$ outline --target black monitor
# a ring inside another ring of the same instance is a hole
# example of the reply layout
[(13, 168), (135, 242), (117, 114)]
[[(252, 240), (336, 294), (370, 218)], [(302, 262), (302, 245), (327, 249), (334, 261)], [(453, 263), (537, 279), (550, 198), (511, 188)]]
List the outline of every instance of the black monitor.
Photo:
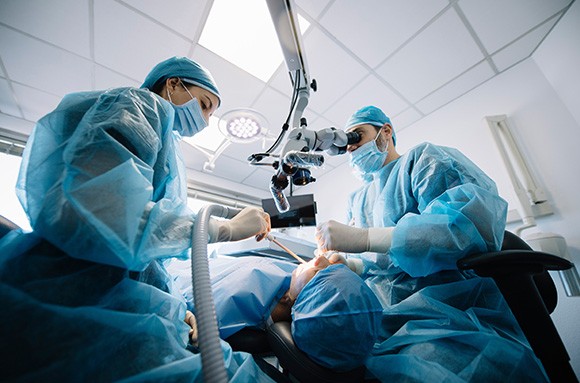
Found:
[(317, 213), (316, 204), (313, 197), (313, 194), (307, 194), (303, 195), (292, 196), (286, 197), (290, 207), (287, 212), (280, 213), (277, 208), (273, 199), (262, 199), (262, 206), (264, 210), (270, 215), (272, 228), (296, 227), (303, 226), (316, 226), (316, 221), (315, 214)]

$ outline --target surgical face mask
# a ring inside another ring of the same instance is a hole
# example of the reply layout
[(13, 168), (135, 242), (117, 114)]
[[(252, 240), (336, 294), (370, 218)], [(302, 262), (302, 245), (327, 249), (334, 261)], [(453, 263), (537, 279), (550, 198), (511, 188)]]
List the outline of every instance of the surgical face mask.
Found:
[(384, 151), (381, 151), (377, 146), (376, 141), (380, 134), (380, 129), (374, 140), (366, 143), (350, 153), (349, 161), (351, 166), (363, 174), (368, 174), (373, 173), (381, 169), (388, 155), (388, 143)]
[(189, 101), (181, 105), (177, 105), (173, 104), (169, 91), (167, 89), (167, 94), (175, 110), (175, 117), (173, 129), (178, 132), (181, 136), (191, 137), (202, 130), (208, 125), (204, 117), (198, 100), (192, 96), (186, 86), (181, 83), (184, 88), (192, 99)]

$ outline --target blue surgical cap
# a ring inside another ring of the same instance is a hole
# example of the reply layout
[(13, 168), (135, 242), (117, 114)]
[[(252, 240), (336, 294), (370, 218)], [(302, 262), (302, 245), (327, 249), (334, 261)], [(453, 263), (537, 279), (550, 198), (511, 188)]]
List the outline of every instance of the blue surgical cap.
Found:
[(145, 79), (141, 87), (152, 90), (155, 84), (168, 78), (177, 77), (188, 83), (204, 88), (217, 96), (221, 103), (220, 95), (216, 84), (210, 72), (201, 65), (186, 57), (172, 57), (156, 65), (150, 72)]
[[(363, 124), (369, 124), (378, 127), (382, 127), (385, 123), (389, 123), (392, 128), (392, 124), (390, 119), (382, 110), (377, 107), (373, 106), (365, 106), (353, 113), (349, 119), (346, 124), (345, 131), (355, 126)], [(396, 145), (396, 135), (393, 127), (392, 132), (393, 144)]]
[(382, 306), (372, 291), (360, 277), (343, 264), (334, 264), (322, 270), (303, 288), (292, 308), (292, 335), (297, 347), (309, 356), (314, 362), (337, 371), (349, 371), (362, 365), (373, 348), (379, 329), (382, 312)]

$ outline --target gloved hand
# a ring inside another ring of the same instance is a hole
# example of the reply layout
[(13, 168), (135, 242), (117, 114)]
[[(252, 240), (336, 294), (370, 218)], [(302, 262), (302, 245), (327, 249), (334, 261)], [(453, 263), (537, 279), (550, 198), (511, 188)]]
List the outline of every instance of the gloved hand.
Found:
[(360, 253), (370, 251), (383, 253), (389, 251), (391, 242), (393, 227), (379, 228), (358, 228), (346, 225), (331, 220), (317, 226), (315, 236), (318, 243), (318, 248), (324, 252), (332, 250), (350, 253)]
[(331, 250), (354, 253), (359, 253), (367, 251), (369, 246), (369, 242), (368, 229), (363, 229), (345, 225), (332, 220), (331, 220), (317, 226), (315, 237), (318, 243), (318, 248), (324, 252)]
[(320, 252), (319, 253), (318, 248), (315, 252), (315, 256), (320, 257), (324, 257), (328, 260), (330, 264), (343, 264), (350, 268), (354, 272), (359, 275), (361, 275), (364, 267), (363, 263), (361, 259), (356, 259), (351, 258), (347, 259), (346, 254), (334, 251)]
[(340, 263), (344, 264), (348, 266), (347, 260), (344, 254), (339, 252), (333, 251), (328, 251), (319, 255), (326, 257), (330, 263), (331, 264), (336, 264)]
[(247, 207), (230, 220), (217, 220), (212, 217), (209, 223), (210, 239), (210, 243), (232, 241), (236, 241), (248, 238), (255, 235), (258, 241), (264, 239), (271, 230), (270, 217), (262, 208), (251, 207)]

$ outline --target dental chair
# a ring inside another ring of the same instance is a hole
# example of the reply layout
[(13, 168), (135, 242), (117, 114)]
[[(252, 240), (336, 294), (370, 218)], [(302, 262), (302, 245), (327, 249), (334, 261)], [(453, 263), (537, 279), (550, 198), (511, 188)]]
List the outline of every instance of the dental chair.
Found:
[(548, 270), (565, 270), (570, 268), (574, 265), (567, 260), (557, 256), (533, 250), (527, 243), (513, 233), (506, 231), (501, 250), (496, 252), (471, 255), (458, 260), (457, 265), (460, 270), (474, 270), (478, 276), (493, 278), (507, 302), (536, 355), (541, 361), (548, 376), (552, 382), (579, 382), (570, 364), (570, 358), (550, 316), (557, 304), (557, 291)]

